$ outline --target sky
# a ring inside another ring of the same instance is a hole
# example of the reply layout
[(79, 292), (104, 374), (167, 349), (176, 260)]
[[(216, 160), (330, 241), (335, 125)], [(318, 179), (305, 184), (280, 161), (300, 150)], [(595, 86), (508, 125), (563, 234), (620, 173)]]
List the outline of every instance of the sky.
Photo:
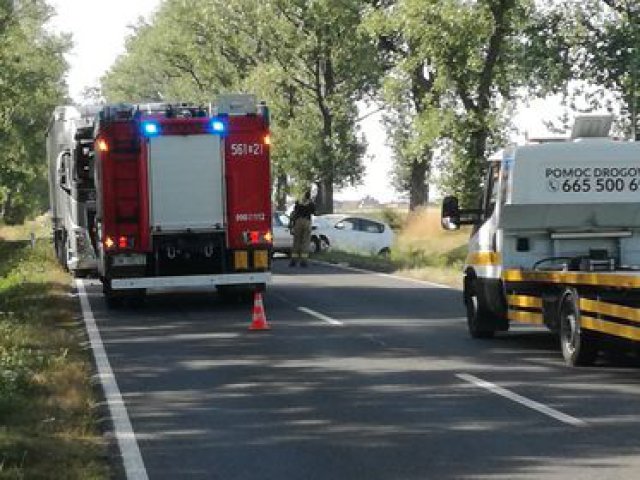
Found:
[[(51, 29), (73, 34), (74, 47), (68, 58), (71, 68), (67, 79), (72, 99), (79, 101), (84, 88), (98, 85), (99, 79), (108, 69), (120, 54), (124, 53), (124, 43), (131, 30), (130, 26), (136, 23), (139, 17), (150, 17), (160, 4), (161, 0), (48, 0), (58, 14), (51, 21)], [(358, 200), (369, 194), (382, 202), (395, 201), (399, 196), (390, 183), (392, 161), (391, 151), (386, 144), (386, 134), (380, 122), (381, 113), (366, 118), (361, 125), (368, 144), (367, 157), (364, 162), (366, 170), (362, 185), (345, 189), (336, 193), (335, 198), (339, 200)], [(535, 102), (530, 107), (523, 109), (518, 113), (517, 122), (522, 128), (526, 128), (532, 136), (544, 135), (543, 119), (539, 112), (549, 112), (554, 110), (554, 99)]]

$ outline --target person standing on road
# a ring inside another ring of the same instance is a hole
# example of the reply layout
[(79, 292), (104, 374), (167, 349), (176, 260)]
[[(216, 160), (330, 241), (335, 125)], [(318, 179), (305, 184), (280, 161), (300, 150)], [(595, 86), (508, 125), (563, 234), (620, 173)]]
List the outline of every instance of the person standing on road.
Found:
[(307, 267), (307, 260), (309, 256), (311, 232), (311, 218), (315, 213), (315, 205), (311, 198), (311, 193), (308, 189), (304, 194), (301, 200), (296, 202), (291, 216), (290, 225), (290, 230), (294, 237), (293, 242), (292, 257), (289, 266), (294, 267), (300, 261), (300, 267)]

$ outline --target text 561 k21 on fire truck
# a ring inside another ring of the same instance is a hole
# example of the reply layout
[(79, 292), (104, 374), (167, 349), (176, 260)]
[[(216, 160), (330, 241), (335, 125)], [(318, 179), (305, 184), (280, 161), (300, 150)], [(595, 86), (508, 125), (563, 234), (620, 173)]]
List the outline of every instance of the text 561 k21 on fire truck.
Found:
[(266, 106), (257, 104), (253, 95), (226, 95), (220, 97), (215, 107), (205, 108), (183, 104), (109, 105), (98, 112), (93, 130), (96, 210), (94, 223), (97, 268), (108, 303), (113, 304), (127, 297), (139, 298), (149, 289), (161, 288), (214, 286), (223, 292), (235, 289), (262, 289), (270, 279), (271, 221), (269, 139), (269, 115)]
[(592, 363), (604, 347), (620, 349), (626, 346), (636, 346), (640, 338), (640, 143), (619, 141), (608, 138), (612, 118), (607, 116), (589, 116), (577, 118), (570, 140), (556, 142), (544, 142), (505, 149), (491, 159), (480, 209), (460, 210), (456, 197), (446, 197), (443, 203), (442, 226), (452, 230), (462, 224), (473, 224), (473, 230), (464, 271), (464, 302), (466, 307), (469, 332), (475, 338), (492, 337), (496, 331), (506, 331), (511, 321), (544, 325), (559, 335), (562, 352), (566, 362), (571, 365)]

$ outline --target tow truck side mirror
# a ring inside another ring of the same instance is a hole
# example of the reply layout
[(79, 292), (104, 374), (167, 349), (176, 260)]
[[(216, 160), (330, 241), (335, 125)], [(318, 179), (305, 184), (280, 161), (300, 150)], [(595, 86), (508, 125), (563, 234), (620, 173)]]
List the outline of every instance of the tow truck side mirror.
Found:
[(444, 198), (442, 205), (441, 220), (442, 228), (446, 230), (458, 230), (460, 227), (460, 212), (458, 199), (454, 196), (448, 196)]

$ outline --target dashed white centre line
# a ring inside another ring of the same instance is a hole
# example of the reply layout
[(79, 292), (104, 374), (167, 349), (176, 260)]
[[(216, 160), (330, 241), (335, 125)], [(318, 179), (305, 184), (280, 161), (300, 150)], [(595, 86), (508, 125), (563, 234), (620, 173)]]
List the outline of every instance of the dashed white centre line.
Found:
[(463, 373), (460, 373), (455, 375), (461, 379), (479, 387), (486, 389), (496, 394), (509, 399), (569, 425), (580, 427), (588, 425), (585, 421), (566, 414), (540, 403), (522, 396), (492, 383), (481, 379), (472, 375)]
[(88, 336), (90, 341), (98, 373), (114, 426), (115, 434), (122, 457), (127, 480), (148, 480), (148, 476), (130, 420), (105, 349), (88, 299), (83, 281), (79, 279), (75, 283), (79, 294), (81, 306)]
[(315, 311), (311, 309), (304, 307), (298, 307), (297, 310), (312, 316), (325, 322), (335, 326), (343, 326), (344, 323), (334, 319), (321, 313)]

